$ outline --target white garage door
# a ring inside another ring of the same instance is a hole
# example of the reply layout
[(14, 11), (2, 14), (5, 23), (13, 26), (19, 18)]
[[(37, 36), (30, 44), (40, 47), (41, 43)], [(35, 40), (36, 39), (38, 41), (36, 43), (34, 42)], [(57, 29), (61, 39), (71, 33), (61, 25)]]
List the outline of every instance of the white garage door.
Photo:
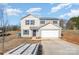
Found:
[(59, 37), (59, 30), (42, 30), (41, 33), (41, 37)]

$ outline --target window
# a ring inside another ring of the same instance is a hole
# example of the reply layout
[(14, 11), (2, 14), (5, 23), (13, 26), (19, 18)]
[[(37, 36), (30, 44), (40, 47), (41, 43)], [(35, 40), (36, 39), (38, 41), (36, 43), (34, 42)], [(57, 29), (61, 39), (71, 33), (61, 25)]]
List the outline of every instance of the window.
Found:
[(57, 21), (53, 21), (53, 24), (57, 24)]
[(25, 24), (28, 25), (29, 25), (29, 20), (26, 20)]
[(26, 20), (26, 25), (34, 25), (35, 23), (35, 21), (33, 20)]
[(34, 25), (35, 23), (35, 21), (34, 20), (30, 20), (30, 25)]
[(25, 35), (29, 34), (29, 30), (23, 30), (23, 34)]
[(41, 24), (45, 24), (45, 20), (41, 20), (40, 22)]

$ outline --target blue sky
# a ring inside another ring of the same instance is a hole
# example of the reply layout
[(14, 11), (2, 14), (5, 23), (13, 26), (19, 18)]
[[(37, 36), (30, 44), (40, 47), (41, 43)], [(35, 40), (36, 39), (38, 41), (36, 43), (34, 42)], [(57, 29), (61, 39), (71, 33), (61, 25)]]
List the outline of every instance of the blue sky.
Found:
[(37, 16), (45, 16), (55, 18), (66, 19), (67, 20), (72, 17), (77, 16), (79, 16), (79, 4), (78, 3), (68, 4), (54, 3), (12, 3), (6, 4), (8, 3), (5, 4), (0, 4), (0, 9), (1, 8), (3, 8), (1, 6), (4, 5), (5, 8), (4, 13), (5, 20), (8, 19), (9, 23), (9, 24), (14, 25), (16, 25), (20, 23), (21, 18), (25, 16), (30, 13)]

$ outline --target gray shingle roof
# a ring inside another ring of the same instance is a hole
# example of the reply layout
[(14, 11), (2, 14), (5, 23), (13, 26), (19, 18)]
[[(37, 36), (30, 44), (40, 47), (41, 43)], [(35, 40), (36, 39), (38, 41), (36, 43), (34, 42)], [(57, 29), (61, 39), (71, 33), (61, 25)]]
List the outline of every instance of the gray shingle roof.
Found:
[(23, 17), (22, 19), (26, 17), (31, 15), (40, 19), (41, 20), (60, 20), (57, 18), (50, 17), (46, 17), (36, 16), (31, 14), (27, 14), (29, 15)]
[(58, 18), (46, 17), (41, 17), (38, 19), (43, 20), (60, 20)]

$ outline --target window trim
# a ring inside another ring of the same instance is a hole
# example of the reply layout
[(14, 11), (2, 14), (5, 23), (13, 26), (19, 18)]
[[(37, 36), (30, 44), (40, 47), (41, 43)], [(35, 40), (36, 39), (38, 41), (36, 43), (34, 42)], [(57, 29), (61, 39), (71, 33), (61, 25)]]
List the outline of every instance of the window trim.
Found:
[(35, 24), (35, 20), (26, 20), (25, 23), (27, 25), (34, 25)]
[(58, 22), (59, 21), (53, 20), (53, 24), (57, 24)]
[(40, 23), (41, 24), (45, 24), (45, 20), (41, 20)]
[[(29, 35), (29, 30), (23, 30), (23, 35)], [(25, 33), (25, 31), (26, 31), (26, 32)]]
[(35, 23), (35, 21), (34, 20), (30, 20), (30, 25), (34, 25)]
[(29, 20), (26, 20), (25, 23), (27, 25), (29, 25)]

